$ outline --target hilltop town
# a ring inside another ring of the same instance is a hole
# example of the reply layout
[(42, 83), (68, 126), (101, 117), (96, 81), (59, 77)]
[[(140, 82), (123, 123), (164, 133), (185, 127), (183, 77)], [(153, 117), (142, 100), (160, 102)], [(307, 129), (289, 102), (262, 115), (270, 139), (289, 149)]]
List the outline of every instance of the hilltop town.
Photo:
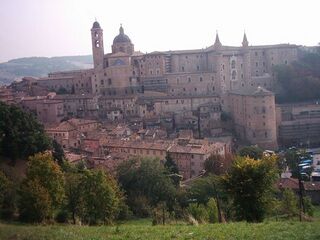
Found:
[(212, 46), (201, 49), (144, 53), (134, 50), (134, 44), (121, 26), (113, 41), (110, 53), (105, 53), (102, 28), (96, 20), (91, 27), (92, 50), (94, 67), (90, 69), (51, 73), (42, 78), (26, 77), (21, 81), (0, 88), (0, 100), (10, 104), (15, 104), (32, 113), (44, 124), (46, 133), (62, 146), (70, 162), (78, 162), (85, 159), (92, 167), (100, 166), (112, 171), (122, 162), (132, 156), (156, 157), (163, 161), (168, 152), (177, 164), (184, 179), (192, 178), (201, 174), (205, 160), (213, 154), (225, 156), (233, 152), (237, 147), (245, 145), (256, 145), (264, 149), (275, 150), (281, 146), (300, 145), (308, 146), (319, 143), (318, 135), (320, 131), (320, 108), (317, 102), (279, 105), (275, 103), (275, 90), (277, 78), (273, 67), (281, 65), (289, 65), (298, 59), (303, 47), (287, 44), (251, 46), (244, 32), (241, 47), (223, 46), (217, 33)]

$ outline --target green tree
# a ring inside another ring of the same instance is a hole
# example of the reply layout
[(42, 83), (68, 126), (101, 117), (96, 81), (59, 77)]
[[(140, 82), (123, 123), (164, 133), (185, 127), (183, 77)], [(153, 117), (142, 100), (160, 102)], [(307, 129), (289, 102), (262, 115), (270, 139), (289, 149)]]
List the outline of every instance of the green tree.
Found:
[(298, 213), (298, 199), (294, 192), (290, 189), (285, 189), (282, 193), (282, 195), (280, 203), (280, 213), (283, 214), (284, 214), (289, 217), (293, 217), (297, 215)]
[(85, 169), (80, 183), (82, 188), (84, 205), (83, 220), (89, 224), (95, 224), (99, 222), (108, 223), (112, 222), (117, 216), (119, 212), (119, 201), (117, 193), (113, 187), (113, 183), (111, 183), (108, 177), (103, 171), (99, 170), (94, 170), (90, 171)]
[(132, 204), (137, 198), (140, 199), (144, 198), (151, 206), (155, 206), (161, 202), (165, 202), (169, 209), (172, 210), (175, 201), (176, 191), (175, 187), (172, 181), (162, 165), (158, 159), (147, 159), (132, 159), (121, 164), (120, 165), (117, 170), (118, 180), (125, 193), (127, 196), (127, 202), (135, 214), (139, 215), (139, 212), (134, 209), (135, 206)]
[(207, 204), (207, 210), (209, 218), (209, 222), (212, 223), (217, 223), (219, 221), (218, 214), (218, 209), (216, 200), (214, 198), (210, 198)]
[(66, 203), (66, 207), (67, 211), (71, 213), (71, 217), (74, 225), (76, 222), (76, 218), (79, 217), (83, 216), (84, 212), (83, 188), (81, 186), (81, 173), (75, 172), (70, 172), (65, 174), (65, 178), (66, 182), (65, 185)]
[(58, 164), (54, 162), (54, 160), (51, 153), (38, 153), (33, 156), (29, 157), (27, 172), (26, 174), (27, 180), (34, 180), (38, 179), (41, 185), (47, 190), (49, 194), (54, 208), (59, 207), (62, 202), (64, 198), (64, 176)]
[(27, 168), (26, 177), (22, 183), (20, 189), (20, 195), (19, 208), (21, 219), (25, 221), (40, 222), (45, 219), (53, 217), (53, 212), (61, 207), (61, 205), (64, 199), (64, 177), (58, 164), (54, 162), (51, 154), (47, 152), (48, 153), (39, 153), (29, 157)]
[(188, 205), (187, 212), (194, 217), (197, 221), (201, 223), (205, 223), (209, 221), (209, 215), (205, 205), (203, 204), (192, 203)]
[(255, 160), (260, 159), (262, 158), (263, 154), (263, 150), (260, 148), (256, 146), (248, 146), (241, 148), (239, 151), (239, 155), (243, 157), (249, 157), (255, 159)]
[(46, 219), (50, 218), (52, 214), (53, 209), (52, 208), (52, 204), (50, 195), (47, 189), (43, 187), (38, 179), (31, 180), (25, 181), (21, 184), (20, 191), (19, 211), (20, 215), (20, 220), (27, 222), (42, 222)]
[(247, 157), (238, 157), (231, 168), (230, 172), (224, 178), (225, 185), (227, 190), (231, 196), (237, 213), (237, 217), (242, 220), (243, 219), (249, 222), (259, 222), (263, 220), (268, 209), (268, 203), (272, 197), (272, 193), (273, 187), (277, 174), (276, 159), (273, 157), (264, 158), (261, 160), (257, 160)]
[(52, 142), (52, 148), (53, 146), (52, 155), (53, 157), (56, 162), (61, 166), (62, 166), (64, 159), (65, 161), (65, 156), (64, 151), (60, 144), (54, 139)]
[(169, 173), (174, 174), (178, 174), (179, 172), (178, 166), (177, 165), (170, 155), (168, 152), (165, 158), (165, 162), (164, 165), (166, 169), (167, 169)]
[(320, 95), (318, 90), (320, 86), (320, 53), (309, 53), (305, 52), (300, 55), (298, 60), (294, 62), (290, 65), (280, 65), (273, 67), (277, 77), (276, 92), (276, 102), (281, 103), (294, 102), (307, 101), (320, 98)]
[(0, 102), (0, 156), (4, 156), (9, 158), (13, 160), (13, 162), (18, 158), (25, 158), (38, 152), (46, 150), (50, 148), (50, 142), (49, 138), (45, 134), (43, 126), (37, 122), (33, 115), (30, 114), (23, 111), (19, 108), (15, 106), (10, 106)]
[(0, 217), (7, 220), (11, 219), (15, 211), (16, 207), (16, 187), (12, 181), (13, 180), (9, 179), (0, 169)]

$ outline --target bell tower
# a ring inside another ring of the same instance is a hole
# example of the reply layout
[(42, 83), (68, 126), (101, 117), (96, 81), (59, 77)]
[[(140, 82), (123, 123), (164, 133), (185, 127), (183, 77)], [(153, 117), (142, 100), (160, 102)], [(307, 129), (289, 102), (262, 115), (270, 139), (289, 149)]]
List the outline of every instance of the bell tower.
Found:
[(103, 37), (103, 31), (100, 26), (100, 25), (96, 20), (93, 24), (91, 31), (92, 45), (93, 61), (94, 65), (94, 69), (103, 69), (104, 52)]

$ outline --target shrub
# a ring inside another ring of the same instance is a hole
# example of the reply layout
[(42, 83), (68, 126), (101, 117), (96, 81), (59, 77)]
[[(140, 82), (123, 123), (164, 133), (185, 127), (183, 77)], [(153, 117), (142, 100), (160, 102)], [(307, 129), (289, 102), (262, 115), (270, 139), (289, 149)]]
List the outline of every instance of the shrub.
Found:
[(298, 213), (298, 199), (294, 192), (290, 189), (285, 189), (282, 193), (282, 198), (280, 202), (280, 212), (283, 214), (287, 215), (288, 217), (292, 217), (297, 215)]
[(20, 220), (27, 222), (41, 222), (50, 217), (52, 210), (52, 204), (49, 192), (40, 184), (38, 180), (30, 180), (28, 181), (24, 181), (21, 186), (20, 191), (20, 199), (19, 204)]
[(55, 218), (56, 222), (61, 223), (67, 223), (68, 219), (68, 211), (64, 210), (60, 210), (57, 214)]
[(152, 224), (155, 225), (162, 224), (164, 225), (169, 219), (170, 221), (170, 215), (168, 211), (165, 203), (159, 203), (156, 208), (153, 209), (152, 214)]
[(214, 198), (210, 198), (207, 204), (207, 210), (209, 217), (209, 222), (212, 223), (217, 223), (219, 219), (218, 218), (218, 212), (217, 203), (215, 199)]
[(149, 201), (148, 200), (145, 196), (138, 196), (134, 198), (131, 203), (131, 207), (133, 212), (137, 217), (141, 217), (143, 218), (148, 217), (150, 216), (152, 211), (150, 205)]
[(308, 216), (313, 216), (314, 214), (315, 207), (313, 205), (310, 197), (306, 196), (308, 197), (304, 197), (304, 203), (305, 211)]
[(188, 213), (192, 216), (200, 223), (204, 223), (208, 222), (209, 218), (209, 216), (208, 212), (204, 204), (191, 203), (188, 207), (187, 209)]

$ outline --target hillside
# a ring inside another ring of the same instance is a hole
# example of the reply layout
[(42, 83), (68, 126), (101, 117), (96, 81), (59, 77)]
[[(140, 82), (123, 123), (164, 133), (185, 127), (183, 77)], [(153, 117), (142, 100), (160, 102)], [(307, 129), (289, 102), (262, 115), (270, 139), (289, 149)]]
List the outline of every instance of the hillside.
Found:
[(37, 77), (46, 76), (48, 73), (58, 71), (65, 71), (79, 69), (86, 69), (92, 67), (92, 55), (85, 55), (83, 56), (73, 56), (53, 57), (49, 58), (45, 57), (33, 57), (14, 59), (4, 63), (0, 63), (0, 85), (9, 84), (16, 79), (25, 76), (30, 76)]

